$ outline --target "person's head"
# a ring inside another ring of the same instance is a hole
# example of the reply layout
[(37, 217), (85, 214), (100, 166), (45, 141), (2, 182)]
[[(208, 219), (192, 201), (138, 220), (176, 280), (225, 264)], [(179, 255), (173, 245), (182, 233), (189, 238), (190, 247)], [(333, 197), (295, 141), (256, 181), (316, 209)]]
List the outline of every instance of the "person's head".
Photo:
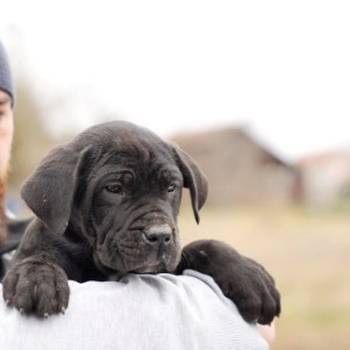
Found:
[(7, 55), (3, 46), (0, 41), (0, 243), (6, 236), (4, 221), (4, 200), (5, 186), (9, 163), (13, 133), (13, 114), (14, 94), (14, 90), (10, 68)]
[(2, 90), (0, 90), (0, 178), (4, 180), (6, 179), (10, 155), (11, 146), (13, 134), (13, 117), (12, 100), (10, 95)]
[(8, 166), (10, 154), (13, 132), (13, 99), (14, 93), (11, 73), (7, 55), (3, 46), (0, 41), (0, 178), (3, 179), (6, 177)]

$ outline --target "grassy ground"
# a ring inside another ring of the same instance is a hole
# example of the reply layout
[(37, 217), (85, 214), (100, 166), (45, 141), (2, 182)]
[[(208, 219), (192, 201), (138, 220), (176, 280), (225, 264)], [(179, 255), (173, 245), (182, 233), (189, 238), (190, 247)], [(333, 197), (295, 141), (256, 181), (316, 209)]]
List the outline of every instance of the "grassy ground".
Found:
[(190, 208), (185, 208), (180, 219), (180, 227), (184, 244), (193, 240), (203, 238), (213, 238), (223, 240), (237, 248), (240, 252), (255, 259), (264, 265), (275, 278), (282, 295), (283, 312), (277, 323), (277, 338), (273, 350), (326, 349), (350, 349), (350, 228), (350, 212), (342, 211), (325, 212), (293, 208), (212, 208), (204, 209), (201, 214), (201, 224), (197, 227), (191, 215)]

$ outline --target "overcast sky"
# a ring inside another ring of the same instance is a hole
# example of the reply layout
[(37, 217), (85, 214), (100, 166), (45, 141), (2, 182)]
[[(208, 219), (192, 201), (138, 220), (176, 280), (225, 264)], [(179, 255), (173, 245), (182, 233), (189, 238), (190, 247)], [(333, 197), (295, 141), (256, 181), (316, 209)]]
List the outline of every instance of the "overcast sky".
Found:
[[(74, 106), (60, 115), (62, 125), (80, 128), (93, 122), (92, 115), (102, 110), (144, 125), (165, 136), (174, 132), (214, 126), (243, 124), (279, 154), (292, 160), (306, 153), (327, 149), (350, 146), (350, 1), (260, 1), (190, 1), (143, 1), (80, 1), (76, 0), (44, 1), (1, 0), (0, 36), (11, 52), (11, 58), (16, 61), (16, 66), (23, 66), (41, 91), (44, 101), (56, 96), (71, 96)], [(15, 48), (19, 41), (21, 53)]]

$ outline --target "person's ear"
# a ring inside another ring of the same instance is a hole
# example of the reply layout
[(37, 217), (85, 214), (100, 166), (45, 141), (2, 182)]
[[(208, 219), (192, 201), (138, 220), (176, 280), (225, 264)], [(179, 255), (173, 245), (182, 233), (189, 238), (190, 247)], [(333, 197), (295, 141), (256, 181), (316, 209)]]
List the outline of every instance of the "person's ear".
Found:
[(75, 192), (77, 188), (80, 170), (90, 147), (87, 147), (81, 151), (73, 150), (69, 145), (55, 148), (42, 160), (39, 166), (31, 177), (24, 184), (21, 191), (21, 195), (26, 203), (34, 213), (50, 231), (59, 234), (63, 234), (68, 225), (72, 207)]
[(199, 211), (205, 203), (207, 198), (208, 192), (208, 184), (206, 176), (202, 172), (199, 167), (193, 159), (186, 153), (178, 147), (173, 146), (176, 153), (177, 161), (180, 170), (183, 176), (184, 182), (184, 187), (190, 189), (191, 202), (194, 215), (197, 223), (200, 221), (199, 215)]

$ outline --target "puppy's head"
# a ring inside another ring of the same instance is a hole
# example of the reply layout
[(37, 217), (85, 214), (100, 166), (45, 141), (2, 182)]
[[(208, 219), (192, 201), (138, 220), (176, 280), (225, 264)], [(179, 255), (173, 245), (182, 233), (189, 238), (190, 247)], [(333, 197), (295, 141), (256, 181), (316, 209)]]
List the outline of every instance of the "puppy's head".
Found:
[(177, 221), (183, 186), (190, 190), (192, 206), (195, 218), (199, 221), (198, 211), (203, 205), (207, 196), (207, 181), (193, 160), (184, 152), (165, 142), (149, 131), (126, 122), (110, 122), (90, 128), (67, 144), (52, 151), (42, 162), (38, 168), (25, 184), (22, 190), (22, 197), (40, 220), (54, 234), (63, 234), (67, 230), (74, 230), (88, 241), (92, 248), (96, 265), (105, 271), (128, 272), (157, 272), (174, 270), (178, 263), (180, 255)]

